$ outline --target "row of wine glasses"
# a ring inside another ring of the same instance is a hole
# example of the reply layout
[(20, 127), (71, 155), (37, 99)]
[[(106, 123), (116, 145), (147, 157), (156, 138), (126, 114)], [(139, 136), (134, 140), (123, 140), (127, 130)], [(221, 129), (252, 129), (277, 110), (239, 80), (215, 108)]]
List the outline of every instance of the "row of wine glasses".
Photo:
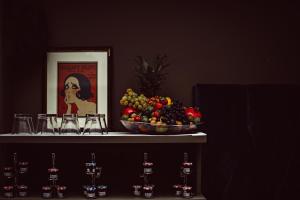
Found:
[(87, 114), (85, 118), (85, 122), (84, 124), (83, 131), (81, 131), (77, 114), (65, 114), (61, 117), (59, 117), (55, 114), (38, 114), (35, 127), (33, 121), (33, 116), (30, 114), (14, 114), (14, 118), (12, 132), (14, 134), (79, 134), (77, 135), (84, 134), (99, 133), (103, 134), (105, 129), (107, 131), (107, 126), (104, 114)]

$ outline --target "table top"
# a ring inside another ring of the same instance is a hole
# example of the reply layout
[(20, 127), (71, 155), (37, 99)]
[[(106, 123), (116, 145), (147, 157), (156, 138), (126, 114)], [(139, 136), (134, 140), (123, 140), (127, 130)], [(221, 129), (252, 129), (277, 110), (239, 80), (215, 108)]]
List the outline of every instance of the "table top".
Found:
[(87, 134), (83, 135), (71, 134), (10, 134), (12, 133), (4, 134), (0, 134), (0, 143), (207, 143), (207, 136), (205, 133), (199, 132), (191, 134), (169, 135), (162, 135), (139, 134), (127, 132), (109, 132), (106, 134)]

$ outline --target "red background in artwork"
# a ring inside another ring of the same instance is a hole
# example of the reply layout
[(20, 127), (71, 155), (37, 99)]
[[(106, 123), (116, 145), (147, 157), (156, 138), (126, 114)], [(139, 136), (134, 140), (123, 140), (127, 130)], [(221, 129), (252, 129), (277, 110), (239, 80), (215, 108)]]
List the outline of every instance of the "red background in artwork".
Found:
[[(74, 73), (78, 73), (82, 74), (88, 78), (90, 80), (91, 86), (92, 97), (87, 101), (92, 102), (93, 102), (97, 104), (97, 63), (95, 62), (86, 62), (82, 63), (59, 63), (57, 64), (58, 70), (58, 83), (57, 96), (58, 94), (57, 103), (58, 107), (57, 108), (57, 113), (60, 117), (64, 113), (66, 113), (67, 107), (67, 106), (64, 101), (64, 96), (62, 96), (64, 89), (64, 82), (66, 77), (70, 74)], [(76, 104), (72, 105), (72, 113), (77, 113), (77, 109)]]

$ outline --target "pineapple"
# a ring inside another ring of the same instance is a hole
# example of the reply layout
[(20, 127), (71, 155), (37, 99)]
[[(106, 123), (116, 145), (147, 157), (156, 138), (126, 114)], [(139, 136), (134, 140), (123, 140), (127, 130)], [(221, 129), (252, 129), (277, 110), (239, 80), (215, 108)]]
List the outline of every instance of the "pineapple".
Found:
[(152, 97), (157, 95), (158, 90), (160, 90), (162, 82), (166, 79), (167, 73), (165, 73), (165, 69), (170, 65), (167, 61), (167, 56), (165, 55), (159, 55), (154, 58), (152, 62), (149, 62), (148, 60), (141, 56), (137, 56), (136, 60), (136, 65), (134, 69), (140, 85), (140, 92), (144, 94), (144, 95), (148, 97)]

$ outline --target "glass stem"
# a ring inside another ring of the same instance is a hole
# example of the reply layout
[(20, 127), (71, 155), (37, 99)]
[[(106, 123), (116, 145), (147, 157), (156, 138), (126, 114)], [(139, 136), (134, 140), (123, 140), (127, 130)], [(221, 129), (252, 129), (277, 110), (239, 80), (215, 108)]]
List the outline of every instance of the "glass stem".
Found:
[(17, 159), (17, 153), (14, 153), (13, 156), (14, 172), (14, 186), (16, 187), (18, 183), (18, 179), (17, 164), (18, 160)]

